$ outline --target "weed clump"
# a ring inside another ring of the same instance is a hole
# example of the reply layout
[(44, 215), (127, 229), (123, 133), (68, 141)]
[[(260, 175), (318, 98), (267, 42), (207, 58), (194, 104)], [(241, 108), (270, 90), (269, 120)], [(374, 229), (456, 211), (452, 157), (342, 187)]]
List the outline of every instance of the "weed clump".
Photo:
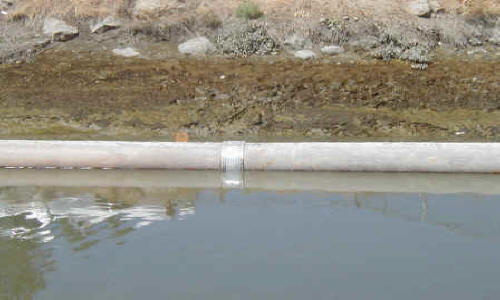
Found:
[(235, 24), (228, 24), (223, 31), (221, 31), (217, 37), (216, 41), (218, 49), (223, 53), (241, 57), (246, 57), (250, 55), (263, 55), (275, 53), (279, 51), (280, 45), (268, 34), (266, 26), (262, 24), (244, 23), (239, 22)]
[(263, 14), (263, 13), (258, 6), (258, 5), (252, 2), (242, 2), (236, 9), (235, 13), (238, 18), (249, 19), (251, 20), (260, 18)]

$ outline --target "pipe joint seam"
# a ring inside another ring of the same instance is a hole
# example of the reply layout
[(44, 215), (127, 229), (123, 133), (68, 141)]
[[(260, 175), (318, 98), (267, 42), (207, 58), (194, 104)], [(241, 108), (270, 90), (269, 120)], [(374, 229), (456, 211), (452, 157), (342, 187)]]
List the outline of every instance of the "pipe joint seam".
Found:
[(221, 164), (220, 168), (222, 172), (233, 171), (237, 171), (242, 172), (244, 169), (245, 141), (226, 141), (222, 143), (220, 154), (221, 158), (220, 159)]
[(244, 141), (226, 141), (221, 144), (220, 159), (221, 164), (220, 169), (222, 172), (222, 184), (223, 188), (243, 188), (245, 184), (244, 183), (243, 173), (244, 169), (245, 143)]

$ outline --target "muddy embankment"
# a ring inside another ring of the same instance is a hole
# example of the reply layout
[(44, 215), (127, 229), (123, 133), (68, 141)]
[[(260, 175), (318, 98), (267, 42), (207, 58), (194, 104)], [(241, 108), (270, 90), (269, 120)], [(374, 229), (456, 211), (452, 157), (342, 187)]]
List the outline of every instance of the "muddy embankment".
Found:
[[(238, 16), (239, 1), (160, 1), (165, 7), (157, 8), (158, 1), (113, 1), (117, 5), (105, 6), (110, 1), (12, 1), (1, 7), (0, 28), (0, 138), (170, 140), (175, 136), (197, 140), (243, 139), (248, 140), (367, 140), (500, 141), (500, 21), (494, 1), (480, 0), (481, 13), (457, 12), (445, 1), (355, 1), (355, 8), (344, 1), (314, 1), (307, 5), (302, 1), (291, 1), (295, 6), (278, 5), (282, 1), (256, 1), (262, 11), (256, 16)], [(196, 37), (204, 37), (205, 43), (199, 57), (184, 56), (177, 46)], [(408, 12), (407, 3), (428, 3), (425, 13)], [(149, 14), (140, 13), (145, 3), (154, 3)], [(113, 55), (117, 51), (123, 55), (138, 55), (134, 59)]]
[(369, 60), (349, 63), (328, 60), (300, 61), (277, 57), (261, 57), (233, 59), (221, 57), (201, 58), (179, 58), (162, 60), (118, 57), (102, 52), (49, 50), (42, 54), (31, 64), (0, 64), (0, 138), (100, 139), (171, 140), (175, 133), (181, 131), (189, 133), (191, 140), (241, 139), (250, 140), (326, 140), (330, 141), (351, 140), (432, 140), (436, 141), (461, 140), (500, 141), (500, 99), (499, 66), (496, 60), (465, 61), (452, 59), (436, 61), (425, 71), (412, 70), (406, 63)]

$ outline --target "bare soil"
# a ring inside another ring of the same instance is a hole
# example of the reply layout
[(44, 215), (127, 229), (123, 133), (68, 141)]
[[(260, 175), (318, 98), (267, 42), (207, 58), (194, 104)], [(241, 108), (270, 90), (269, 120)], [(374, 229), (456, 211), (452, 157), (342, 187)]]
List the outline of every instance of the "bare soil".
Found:
[(179, 131), (188, 133), (193, 140), (241, 139), (252, 140), (369, 140), (500, 141), (500, 84), (498, 80), (498, 60), (465, 60), (451, 57), (435, 61), (425, 72), (410, 69), (406, 63), (369, 60), (345, 62), (328, 59), (306, 62), (280, 57), (258, 57), (243, 59), (232, 59), (223, 57), (150, 59), (116, 57), (106, 52), (52, 50), (44, 51), (32, 64), (0, 64), (0, 138), (171, 140)]

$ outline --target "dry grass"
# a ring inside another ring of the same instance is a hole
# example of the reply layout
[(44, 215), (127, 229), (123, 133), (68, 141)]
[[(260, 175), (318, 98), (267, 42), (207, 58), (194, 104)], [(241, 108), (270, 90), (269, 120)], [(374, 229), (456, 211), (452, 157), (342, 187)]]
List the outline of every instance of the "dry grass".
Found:
[(442, 5), (446, 10), (450, 12), (454, 12), (467, 15), (487, 15), (500, 16), (500, 1), (496, 0), (441, 0)]
[(68, 19), (71, 18), (85, 18), (112, 15), (116, 15), (127, 10), (129, 0), (25, 0), (19, 2), (9, 17), (16, 19), (26, 18), (36, 18), (48, 16), (54, 16)]
[[(407, 18), (406, 13), (402, 8), (407, 0), (251, 0), (256, 3), (266, 16), (274, 18), (281, 18), (288, 19), (292, 18), (303, 19), (312, 19), (338, 17), (337, 18), (347, 15), (363, 18), (380, 19), (385, 19), (397, 17)], [(477, 13), (498, 15), (500, 10), (500, 1), (496, 0), (468, 0), (467, 4), (463, 5), (460, 0), (439, 0), (445, 11), (453, 13), (477, 14)], [(245, 0), (197, 0), (196, 2), (211, 8), (215, 11), (222, 13), (226, 17), (231, 15), (239, 4)]]
[[(273, 17), (309, 19), (307, 18), (338, 17), (346, 15), (379, 19), (400, 16), (405, 13), (400, 8), (406, 0), (253, 0), (266, 16)], [(67, 18), (84, 18), (108, 15), (118, 15), (129, 10), (134, 1), (128, 0), (24, 0), (18, 2), (17, 6), (11, 14), (12, 18), (22, 18), (27, 17), (31, 18), (50, 15)], [(233, 15), (235, 10), (244, 0), (162, 0), (162, 5), (166, 8), (162, 11), (162, 15), (167, 14), (179, 15), (185, 13), (191, 13), (201, 7), (215, 12), (220, 19), (224, 19)], [(500, 0), (465, 0), (465, 5), (462, 0), (440, 0), (444, 9), (449, 12), (460, 12), (471, 15), (478, 14), (487, 14), (500, 15)], [(177, 9), (181, 6), (185, 9)]]
[(471, 15), (491, 15), (500, 16), (500, 1), (496, 0), (471, 0), (465, 10), (465, 12)]

